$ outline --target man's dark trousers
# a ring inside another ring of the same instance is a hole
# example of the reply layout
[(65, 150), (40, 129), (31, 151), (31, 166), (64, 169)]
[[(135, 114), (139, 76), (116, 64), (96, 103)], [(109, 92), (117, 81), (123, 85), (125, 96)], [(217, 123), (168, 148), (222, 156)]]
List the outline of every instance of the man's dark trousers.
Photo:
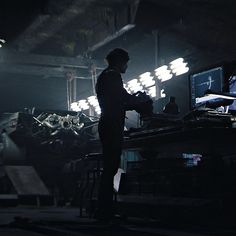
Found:
[(103, 151), (103, 160), (104, 158), (103, 173), (101, 179), (98, 198), (99, 202), (99, 213), (102, 218), (106, 218), (108, 219), (112, 217), (114, 209), (113, 202), (113, 181), (115, 174), (116, 174), (120, 164), (120, 158), (122, 149), (123, 133), (123, 128), (122, 124), (111, 119), (107, 119), (103, 117), (100, 119), (99, 126), (99, 134), (102, 145)]

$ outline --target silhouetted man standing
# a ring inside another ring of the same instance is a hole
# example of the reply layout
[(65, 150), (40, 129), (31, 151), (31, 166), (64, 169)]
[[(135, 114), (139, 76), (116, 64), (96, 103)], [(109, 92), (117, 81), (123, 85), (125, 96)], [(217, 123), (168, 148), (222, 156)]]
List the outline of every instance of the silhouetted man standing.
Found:
[(125, 111), (128, 110), (128, 106), (135, 97), (128, 93), (123, 87), (123, 83), (121, 73), (125, 73), (127, 68), (127, 63), (129, 59), (129, 55), (124, 49), (116, 48), (109, 53), (106, 57), (109, 66), (99, 75), (96, 86), (96, 90), (97, 96), (101, 110), (101, 115), (99, 123), (99, 134), (103, 149), (104, 167), (104, 171), (101, 180), (99, 192), (99, 201), (98, 218), (102, 220), (109, 220), (113, 214), (113, 179), (120, 165), (120, 158), (122, 150), (123, 133), (124, 129), (125, 115)]
[(165, 106), (163, 110), (163, 112), (168, 114), (175, 115), (179, 114), (179, 110), (178, 106), (175, 101), (175, 97), (171, 96), (169, 101)]

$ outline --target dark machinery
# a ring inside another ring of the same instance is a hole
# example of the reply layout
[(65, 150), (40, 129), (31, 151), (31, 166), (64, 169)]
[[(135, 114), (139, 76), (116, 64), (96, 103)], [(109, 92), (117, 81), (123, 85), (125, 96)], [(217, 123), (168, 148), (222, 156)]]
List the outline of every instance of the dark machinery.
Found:
[[(64, 155), (66, 158), (66, 154), (63, 150), (73, 149), (74, 145), (78, 147), (84, 145), (90, 138), (97, 138), (97, 119), (91, 118), (82, 113), (59, 111), (42, 111), (32, 114), (20, 112), (14, 113), (4, 113), (0, 122), (0, 129), (3, 141), (4, 142), (6, 136), (19, 147), (31, 148), (32, 146), (39, 148), (45, 148), (60, 155)], [(7, 145), (7, 141), (3, 145), (3, 152), (6, 153)]]
[[(196, 109), (183, 117), (159, 113), (155, 115), (152, 111), (152, 101), (145, 93), (134, 94), (141, 99), (135, 104), (128, 104), (140, 114), (141, 123), (139, 128), (126, 131), (123, 149), (125, 157), (123, 158), (122, 165), (126, 172), (122, 180), (121, 189), (122, 193), (118, 193), (118, 204), (136, 204), (135, 208), (143, 206), (142, 214), (151, 203), (151, 208), (156, 210), (151, 213), (154, 218), (158, 207), (170, 207), (169, 204), (182, 203), (177, 207), (182, 208), (187, 204), (190, 210), (194, 204), (200, 204), (203, 209), (213, 203), (211, 196), (219, 203), (221, 200), (217, 186), (212, 179), (215, 174), (223, 177), (218, 179), (221, 188), (227, 193), (236, 196), (236, 191), (227, 187), (224, 183), (228, 178), (233, 182), (236, 178), (234, 173), (229, 171), (232, 166), (228, 165), (236, 154), (234, 146), (234, 139), (236, 132), (234, 128), (236, 120), (232, 114), (219, 112), (210, 108)], [(102, 170), (100, 159), (101, 149), (97, 133), (98, 120), (94, 120), (81, 113), (54, 111), (42, 111), (33, 114), (29, 113), (17, 113), (6, 115), (1, 124), (3, 161), (7, 161), (10, 152), (6, 153), (6, 144), (13, 144), (20, 150), (21, 156), (25, 156), (40, 175), (53, 194), (58, 193), (63, 200), (76, 204), (83, 202), (88, 193), (90, 200)], [(206, 191), (206, 182), (209, 186)], [(227, 198), (227, 194), (223, 196)]]
[[(43, 194), (50, 193), (55, 196), (54, 192), (59, 192), (63, 199), (66, 193), (71, 194), (68, 188), (64, 191), (66, 187), (70, 187), (70, 191), (77, 184), (68, 176), (72, 172), (66, 169), (67, 164), (70, 160), (83, 158), (88, 151), (87, 144), (88, 140), (97, 138), (97, 126), (98, 122), (96, 118), (91, 118), (82, 113), (66, 111), (36, 111), (33, 113), (25, 110), (25, 112), (7, 113), (3, 114), (0, 121), (0, 163), (1, 167), (0, 172), (0, 186), (9, 186), (0, 192), (4, 194), (12, 193), (11, 189), (15, 189), (13, 193), (19, 190), (22, 193), (21, 189), (27, 189), (26, 194), (27, 199), (30, 192), (36, 194), (34, 187), (38, 185), (47, 185), (41, 188), (44, 192), (40, 193), (40, 187), (37, 193), (37, 197)], [(29, 183), (29, 186), (25, 186), (25, 183)]]
[(83, 113), (78, 114), (74, 112), (43, 112), (36, 116), (33, 117), (33, 131), (32, 135), (34, 142), (38, 145), (46, 147), (58, 154), (63, 154), (66, 158), (66, 155), (70, 155), (69, 159), (73, 159), (72, 156), (77, 155), (78, 157), (78, 151), (76, 154), (76, 148), (77, 150), (81, 147), (86, 144), (89, 139), (96, 138), (98, 137), (97, 130), (98, 119), (94, 118), (90, 118)]

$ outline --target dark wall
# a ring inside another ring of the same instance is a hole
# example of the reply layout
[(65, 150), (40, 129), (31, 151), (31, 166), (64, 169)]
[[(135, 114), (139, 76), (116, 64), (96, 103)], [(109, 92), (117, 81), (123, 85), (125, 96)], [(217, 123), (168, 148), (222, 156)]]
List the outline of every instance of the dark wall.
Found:
[(66, 109), (67, 105), (66, 100), (66, 81), (61, 78), (44, 78), (35, 76), (25, 75), (21, 75), (6, 73), (0, 73), (0, 113), (5, 112), (12, 112), (19, 111), (25, 108), (30, 108), (35, 107), (39, 109)]
[(176, 102), (178, 105), (180, 110), (180, 114), (183, 115), (190, 111), (190, 102), (189, 97), (190, 99), (189, 82), (189, 74), (184, 74), (177, 77), (173, 77), (171, 80), (167, 81), (164, 85), (165, 92), (168, 98), (171, 96), (177, 97), (176, 98)]

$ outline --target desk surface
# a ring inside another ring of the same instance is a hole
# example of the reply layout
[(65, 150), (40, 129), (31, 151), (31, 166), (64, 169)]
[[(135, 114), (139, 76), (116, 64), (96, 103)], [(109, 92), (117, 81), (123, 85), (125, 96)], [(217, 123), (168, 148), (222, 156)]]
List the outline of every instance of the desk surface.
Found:
[(149, 149), (153, 149), (159, 152), (188, 152), (193, 153), (218, 154), (219, 152), (222, 154), (236, 154), (236, 129), (232, 128), (209, 128), (203, 127), (205, 128), (196, 128), (182, 129), (174, 131), (158, 133), (149, 134), (142, 137), (132, 138), (125, 139), (124, 146), (125, 149), (143, 149), (141, 148)]
[[(166, 130), (164, 131), (158, 132), (158, 129), (147, 132), (141, 136), (125, 137), (123, 147), (124, 150), (141, 150), (146, 149), (156, 151), (159, 153), (186, 153), (217, 154), (231, 155), (236, 154), (236, 129), (232, 128), (214, 127), (206, 127), (202, 128), (198, 127), (199, 128), (191, 128), (185, 129), (183, 128), (175, 130), (171, 129), (170, 131)], [(89, 145), (91, 150), (100, 150), (101, 148), (99, 140), (92, 140)]]

